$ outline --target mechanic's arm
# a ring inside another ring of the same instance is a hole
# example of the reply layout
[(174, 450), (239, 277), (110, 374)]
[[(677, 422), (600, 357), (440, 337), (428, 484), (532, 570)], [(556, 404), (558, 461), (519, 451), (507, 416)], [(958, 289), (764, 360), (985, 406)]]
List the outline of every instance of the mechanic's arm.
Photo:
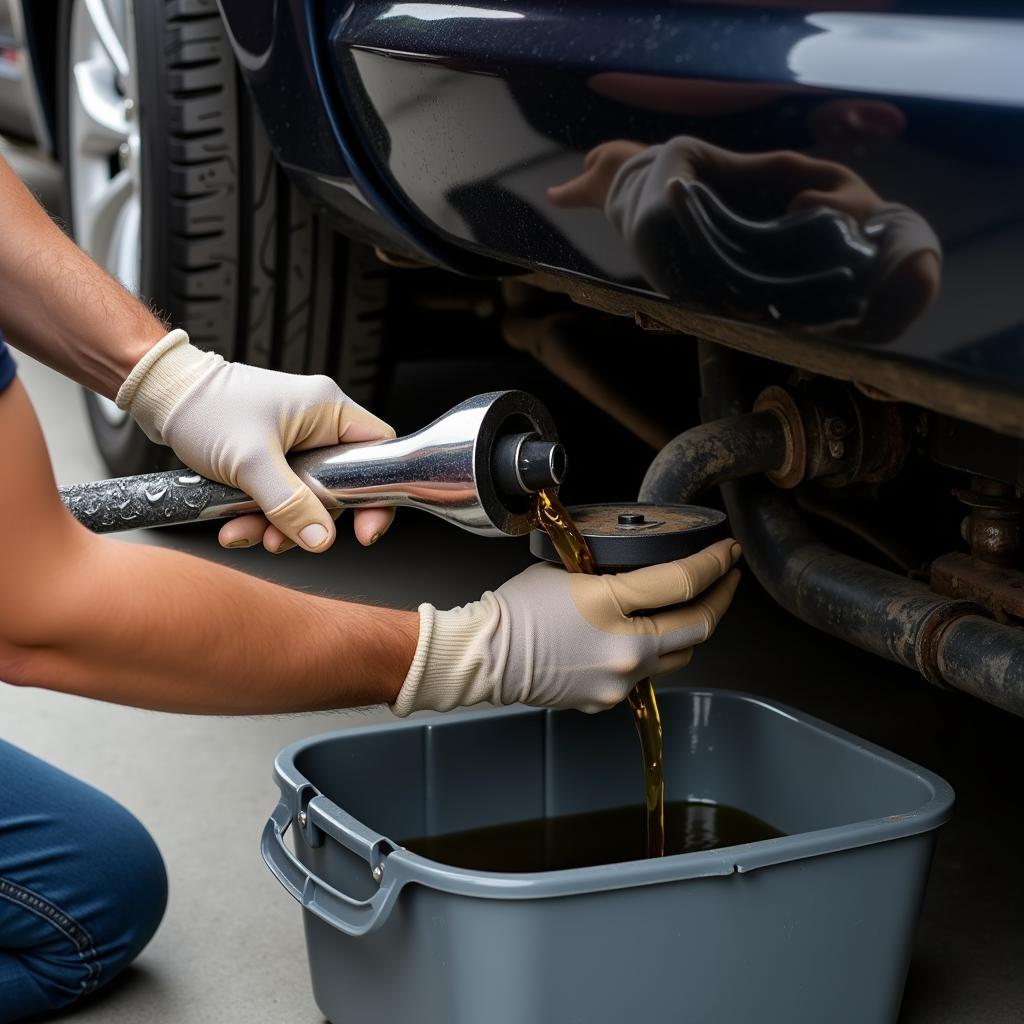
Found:
[[(267, 514), (234, 519), (221, 529), (221, 544), (244, 547), (261, 540), (275, 554), (295, 544), (318, 553), (333, 544), (335, 529), (330, 513), (284, 461), (286, 452), (345, 442), (368, 441), (395, 436), (388, 425), (351, 400), (328, 377), (292, 375), (228, 362), (191, 346), (184, 331), (170, 331), (154, 314), (80, 250), (50, 219), (8, 165), (0, 157), (0, 293), (3, 297), (3, 327), (11, 344), (98, 393), (114, 400), (130, 413), (152, 440), (170, 446), (192, 469), (249, 493)], [(390, 525), (393, 509), (360, 509), (354, 516), (356, 535), (363, 544), (373, 543)]]
[(423, 604), (417, 613), (366, 607), (302, 594), (174, 551), (119, 542), (91, 534), (70, 517), (57, 495), (39, 427), (23, 387), (16, 381), (0, 395), (0, 436), (5, 446), (0, 465), (0, 680), (149, 708), (191, 713), (260, 714), (391, 703), (398, 715), (422, 708), (441, 710), (487, 701), (600, 710), (620, 702), (638, 678), (687, 664), (694, 645), (708, 638), (730, 603), (737, 581), (738, 544), (725, 540), (687, 559), (613, 576), (577, 576), (540, 564), (465, 607), (442, 611)]
[(17, 380), (0, 395), (0, 437), (5, 445), (0, 465), (0, 680), (49, 688), (130, 705), (179, 712), (231, 714), (278, 713), (393, 702), (406, 675), (418, 641), (417, 613), (357, 605), (303, 594), (179, 552), (96, 537), (71, 518), (57, 496), (42, 436), (26, 394)]
[(4, 159), (0, 159), (0, 203), (5, 229), (0, 235), (0, 286), (3, 296), (4, 328), (10, 343), (92, 390), (113, 400), (120, 386), (141, 357), (167, 333), (167, 327), (111, 277), (104, 272), (55, 225)]

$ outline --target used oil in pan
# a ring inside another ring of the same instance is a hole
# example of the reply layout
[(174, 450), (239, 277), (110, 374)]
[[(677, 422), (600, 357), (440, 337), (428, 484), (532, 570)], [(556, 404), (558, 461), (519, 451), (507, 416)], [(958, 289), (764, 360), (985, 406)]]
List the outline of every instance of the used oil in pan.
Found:
[[(465, 869), (512, 873), (571, 869), (647, 858), (644, 818), (647, 810), (637, 804), (589, 813), (537, 819), (402, 841), (401, 845), (411, 851), (447, 865)], [(673, 801), (664, 805), (664, 855), (704, 851), (780, 837), (785, 833), (741, 810), (724, 804), (691, 801)]]

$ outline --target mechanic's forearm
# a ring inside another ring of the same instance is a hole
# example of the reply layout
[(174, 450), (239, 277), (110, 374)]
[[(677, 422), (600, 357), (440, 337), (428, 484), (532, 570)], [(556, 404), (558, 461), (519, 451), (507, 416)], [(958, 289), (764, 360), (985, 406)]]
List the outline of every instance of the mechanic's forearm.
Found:
[[(87, 536), (77, 538), (72, 565), (45, 586), (27, 587), (25, 625), (0, 660), (0, 679), (156, 710), (206, 714), (254, 714), (283, 713), (391, 703), (397, 695), (415, 653), (419, 623), (417, 613), (357, 605), (308, 595), (176, 552)], [(4, 633), (10, 638), (19, 625), (7, 622)]]
[(164, 324), (84, 253), (51, 220), (6, 162), (0, 157), (0, 213), (4, 224), (0, 237), (0, 293), (4, 294), (2, 328), (11, 344), (80, 383), (111, 398), (140, 357), (167, 332)]

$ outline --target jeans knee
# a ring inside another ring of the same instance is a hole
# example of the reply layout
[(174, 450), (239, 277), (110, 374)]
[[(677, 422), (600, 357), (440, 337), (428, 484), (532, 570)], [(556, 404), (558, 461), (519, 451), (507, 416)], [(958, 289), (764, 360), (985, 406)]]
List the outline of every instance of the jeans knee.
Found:
[(104, 862), (115, 861), (118, 865), (117, 872), (106, 876), (102, 910), (97, 919), (94, 938), (102, 969), (101, 985), (118, 973), (138, 955), (154, 935), (163, 917), (167, 902), (167, 878), (164, 863), (155, 842), (143, 825), (123, 807), (113, 804), (112, 816), (116, 821), (116, 829), (109, 824), (102, 854)]
[(9, 906), (26, 916), (14, 918), (25, 926), (8, 954), (0, 947), (0, 978), (6, 977), (11, 988), (0, 991), (0, 1024), (62, 1009), (108, 984), (135, 959), (155, 933), (163, 915), (167, 898), (167, 880), (163, 862), (154, 841), (139, 821), (117, 803), (88, 794), (89, 828), (69, 831), (65, 848), (73, 875), (52, 879), (49, 886), (28, 887), (3, 879), (3, 895)]
[(0, 740), (0, 871), (0, 1024), (59, 1009), (111, 981), (140, 953), (160, 925), (167, 901), (167, 881), (163, 861), (153, 839), (134, 816), (104, 793)]
[(104, 797), (91, 803), (89, 828), (80, 832), (77, 842), (75, 893), (57, 905), (67, 919), (58, 923), (66, 942), (50, 943), (29, 961), (38, 984), (48, 989), (49, 1008), (57, 1009), (110, 983), (137, 957), (158, 929), (167, 903), (167, 879), (163, 860), (152, 837), (138, 819), (114, 801)]

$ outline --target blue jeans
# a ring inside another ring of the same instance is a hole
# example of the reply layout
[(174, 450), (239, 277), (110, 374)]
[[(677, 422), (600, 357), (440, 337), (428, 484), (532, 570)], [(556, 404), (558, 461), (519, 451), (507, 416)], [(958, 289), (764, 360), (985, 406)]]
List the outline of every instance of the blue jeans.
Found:
[(128, 811), (100, 792), (15, 747), (0, 741), (0, 1024), (60, 1009), (105, 985), (139, 954), (156, 930), (166, 907), (167, 885), (163, 861), (152, 838)]

